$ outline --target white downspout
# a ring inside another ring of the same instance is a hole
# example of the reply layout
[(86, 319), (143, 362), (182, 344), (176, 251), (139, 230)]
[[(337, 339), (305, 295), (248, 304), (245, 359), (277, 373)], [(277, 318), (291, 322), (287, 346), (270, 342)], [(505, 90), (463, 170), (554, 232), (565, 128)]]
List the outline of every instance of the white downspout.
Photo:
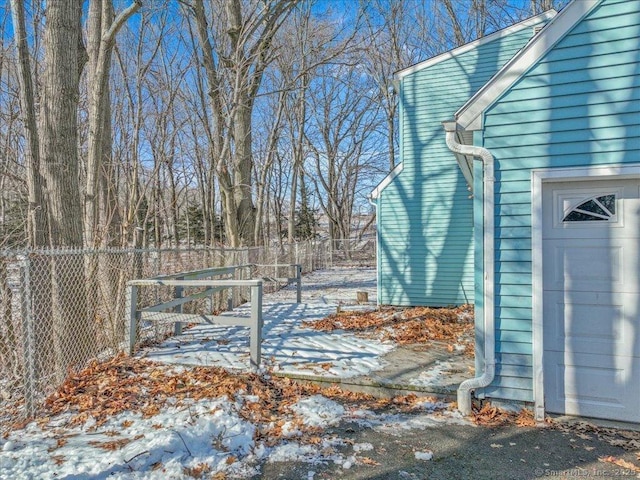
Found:
[(380, 295), (381, 287), (380, 289), (381, 281), (380, 256), (378, 251), (380, 244), (378, 214), (377, 202), (373, 200), (375, 199), (373, 195), (369, 195), (367, 198), (368, 202), (374, 207), (376, 218), (376, 279), (377, 286), (376, 291), (376, 305), (380, 305)]
[(471, 392), (476, 389), (487, 387), (493, 380), (495, 376), (495, 319), (494, 274), (495, 270), (494, 237), (494, 182), (494, 158), (490, 151), (482, 147), (460, 144), (456, 138), (456, 122), (442, 122), (446, 132), (446, 145), (452, 152), (481, 158), (484, 167), (483, 186), (483, 228), (484, 254), (483, 261), (484, 275), (483, 279), (484, 289), (484, 313), (483, 317), (484, 329), (484, 370), (481, 376), (466, 380), (459, 385), (457, 393), (458, 409), (464, 415), (469, 415), (472, 409)]

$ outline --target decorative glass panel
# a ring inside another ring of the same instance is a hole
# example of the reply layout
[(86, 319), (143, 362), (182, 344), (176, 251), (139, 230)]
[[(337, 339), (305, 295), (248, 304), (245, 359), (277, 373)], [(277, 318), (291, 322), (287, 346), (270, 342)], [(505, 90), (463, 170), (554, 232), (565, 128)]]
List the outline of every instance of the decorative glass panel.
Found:
[(607, 195), (599, 197), (598, 198), (597, 200), (609, 211), (611, 215), (615, 215), (615, 206), (616, 208), (615, 199), (615, 195), (611, 194), (612, 195)]
[(563, 219), (563, 222), (605, 221), (609, 221), (615, 216), (616, 206), (616, 198), (615, 194), (610, 194), (590, 198), (570, 210)]

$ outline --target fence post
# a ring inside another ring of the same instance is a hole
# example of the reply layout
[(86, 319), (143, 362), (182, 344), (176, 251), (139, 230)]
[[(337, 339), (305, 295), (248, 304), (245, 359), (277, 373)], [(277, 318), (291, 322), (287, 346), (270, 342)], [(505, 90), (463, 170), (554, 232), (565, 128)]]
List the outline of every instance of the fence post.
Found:
[[(174, 289), (174, 299), (182, 298), (184, 293), (184, 286), (176, 286)], [(175, 322), (174, 327), (174, 335), (178, 336), (182, 334), (182, 322)], [(174, 307), (174, 313), (182, 313), (183, 309), (182, 304)], [(175, 278), (178, 280), (183, 280), (185, 276), (180, 276)]]
[(333, 260), (334, 250), (333, 239), (331, 239), (329, 240), (330, 258), (330, 267), (333, 267)]
[(20, 269), (20, 284), (19, 286), (21, 310), (24, 330), (23, 341), (23, 351), (25, 366), (24, 391), (25, 396), (26, 410), (28, 416), (34, 416), (36, 409), (36, 359), (35, 330), (31, 300), (30, 269), (30, 264), (28, 252), (21, 262)]
[(126, 288), (125, 312), (126, 312), (129, 321), (125, 323), (125, 342), (128, 336), (129, 345), (128, 348), (129, 355), (132, 355), (135, 347), (137, 332), (137, 304), (138, 286), (129, 284)]
[(302, 266), (301, 264), (297, 264), (295, 265), (296, 273), (296, 279), (297, 283), (296, 292), (297, 304), (301, 303), (301, 282)]
[(251, 285), (251, 317), (252, 323), (250, 337), (250, 361), (252, 369), (257, 369), (260, 364), (263, 321), (262, 314), (262, 297), (263, 285), (261, 280), (255, 285)]

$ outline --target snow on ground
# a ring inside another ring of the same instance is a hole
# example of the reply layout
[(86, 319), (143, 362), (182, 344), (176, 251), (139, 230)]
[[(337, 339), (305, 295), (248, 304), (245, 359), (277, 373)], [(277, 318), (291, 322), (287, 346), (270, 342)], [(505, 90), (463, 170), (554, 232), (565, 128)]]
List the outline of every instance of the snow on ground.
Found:
[[(64, 413), (40, 422), (33, 422), (0, 438), (0, 479), (152, 479), (215, 478), (217, 473), (239, 478), (260, 474), (260, 463), (293, 460), (306, 461), (311, 465), (327, 462), (339, 464), (345, 469), (351, 468), (372, 446), (359, 443), (345, 450), (345, 440), (336, 436), (322, 435), (322, 430), (340, 422), (353, 422), (360, 427), (401, 435), (403, 431), (446, 423), (469, 423), (457, 413), (450, 411), (446, 403), (425, 401), (416, 405), (418, 413), (378, 413), (368, 409), (348, 408), (334, 400), (321, 395), (306, 396), (291, 405), (285, 418), (274, 418), (273, 423), (283, 433), (276, 441), (257, 434), (258, 425), (240, 413), (243, 406), (256, 400), (247, 392), (238, 392), (231, 398), (169, 401), (156, 415), (147, 415), (127, 411), (109, 417), (106, 423), (98, 424), (91, 418), (79, 426), (71, 422), (71, 413)], [(360, 374), (380, 368), (382, 355), (392, 349), (393, 345), (374, 340), (366, 340), (344, 332), (323, 333), (301, 328), (301, 321), (323, 317), (334, 312), (338, 304), (354, 303), (356, 291), (368, 291), (371, 300), (375, 299), (375, 271), (368, 269), (318, 271), (304, 277), (303, 304), (295, 305), (295, 290), (291, 288), (266, 296), (263, 358), (279, 371), (305, 373), (321, 371), (325, 375), (346, 376)], [(213, 365), (246, 370), (248, 366), (248, 331), (238, 327), (197, 326), (178, 339), (170, 339), (161, 346), (147, 350), (145, 358), (170, 364), (197, 365)], [(319, 437), (315, 442), (304, 441), (305, 428)], [(237, 309), (234, 314), (248, 314), (247, 307)], [(348, 308), (364, 308), (354, 305)]]
[(304, 461), (311, 465), (329, 462), (339, 464), (345, 469), (358, 464), (372, 446), (368, 444), (354, 444), (348, 452), (337, 450), (349, 443), (334, 435), (322, 436), (312, 443), (302, 441), (303, 432), (299, 430), (300, 424), (322, 430), (343, 421), (353, 422), (362, 428), (369, 428), (400, 436), (409, 429), (422, 429), (444, 423), (470, 424), (457, 413), (439, 409), (446, 404), (425, 404), (418, 414), (381, 414), (368, 410), (347, 410), (339, 403), (320, 395), (303, 398), (290, 407), (295, 415), (285, 421), (282, 428), (283, 440), (272, 446), (268, 440), (256, 440), (256, 426), (238, 415), (238, 405), (251, 400), (251, 395), (238, 395), (233, 399), (224, 398), (213, 400), (193, 401), (185, 405), (171, 406), (148, 418), (127, 412), (114, 416), (98, 427), (91, 421), (76, 427), (66, 426), (70, 416), (64, 414), (50, 420), (49, 426), (43, 429), (34, 422), (0, 440), (0, 479), (49, 479), (54, 478), (77, 479), (166, 479), (211, 478), (217, 473), (240, 478), (260, 474), (260, 462)]
[[(343, 331), (321, 332), (302, 327), (302, 322), (318, 320), (336, 312), (337, 307), (348, 309), (373, 309), (373, 305), (359, 305), (355, 303), (357, 290), (368, 292), (370, 301), (375, 300), (375, 268), (345, 268), (317, 271), (303, 277), (302, 304), (295, 304), (295, 286), (290, 286), (277, 292), (263, 295), (263, 317), (264, 321), (262, 351), (263, 362), (279, 373), (315, 375), (337, 378), (345, 378), (363, 375), (382, 368), (382, 356), (396, 347), (393, 343), (358, 337), (352, 333)], [(247, 370), (249, 366), (249, 329), (245, 327), (236, 327), (209, 325), (197, 325), (178, 337), (173, 337), (157, 347), (146, 350), (143, 355), (150, 360), (188, 365), (212, 365), (237, 370)], [(222, 315), (250, 317), (250, 306), (246, 304)]]
[(445, 377), (447, 375), (459, 371), (459, 359), (453, 360), (438, 360), (427, 370), (420, 371), (417, 376), (409, 380), (409, 384), (418, 387), (428, 387), (437, 384), (439, 380)]

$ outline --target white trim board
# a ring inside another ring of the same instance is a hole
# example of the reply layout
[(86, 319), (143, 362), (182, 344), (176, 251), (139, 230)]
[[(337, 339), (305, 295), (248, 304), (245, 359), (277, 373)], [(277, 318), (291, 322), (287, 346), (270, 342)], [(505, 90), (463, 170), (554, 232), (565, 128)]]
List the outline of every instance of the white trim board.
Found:
[(499, 70), (497, 74), (487, 83), (458, 110), (454, 116), (461, 129), (476, 130), (482, 129), (483, 113), (517, 81), (564, 37), (566, 33), (603, 0), (574, 0), (556, 16), (521, 50)]
[(378, 199), (381, 192), (403, 171), (403, 167), (404, 161), (395, 166), (391, 172), (382, 180), (370, 194), (370, 199), (374, 200)]
[(542, 248), (542, 196), (543, 184), (554, 182), (578, 181), (613, 178), (626, 179), (640, 178), (640, 163), (609, 166), (537, 169), (531, 172), (532, 241), (532, 338), (533, 360), (533, 387), (535, 416), (537, 420), (543, 420), (545, 415), (544, 398), (543, 345), (543, 293)]
[(532, 28), (543, 21), (551, 20), (558, 13), (552, 9), (543, 13), (493, 33), (474, 41), (468, 43), (444, 53), (431, 58), (396, 72), (394, 76), (397, 80), (401, 79), (416, 72), (445, 60), (450, 59), (474, 49), (482, 45), (511, 34), (526, 28)]

